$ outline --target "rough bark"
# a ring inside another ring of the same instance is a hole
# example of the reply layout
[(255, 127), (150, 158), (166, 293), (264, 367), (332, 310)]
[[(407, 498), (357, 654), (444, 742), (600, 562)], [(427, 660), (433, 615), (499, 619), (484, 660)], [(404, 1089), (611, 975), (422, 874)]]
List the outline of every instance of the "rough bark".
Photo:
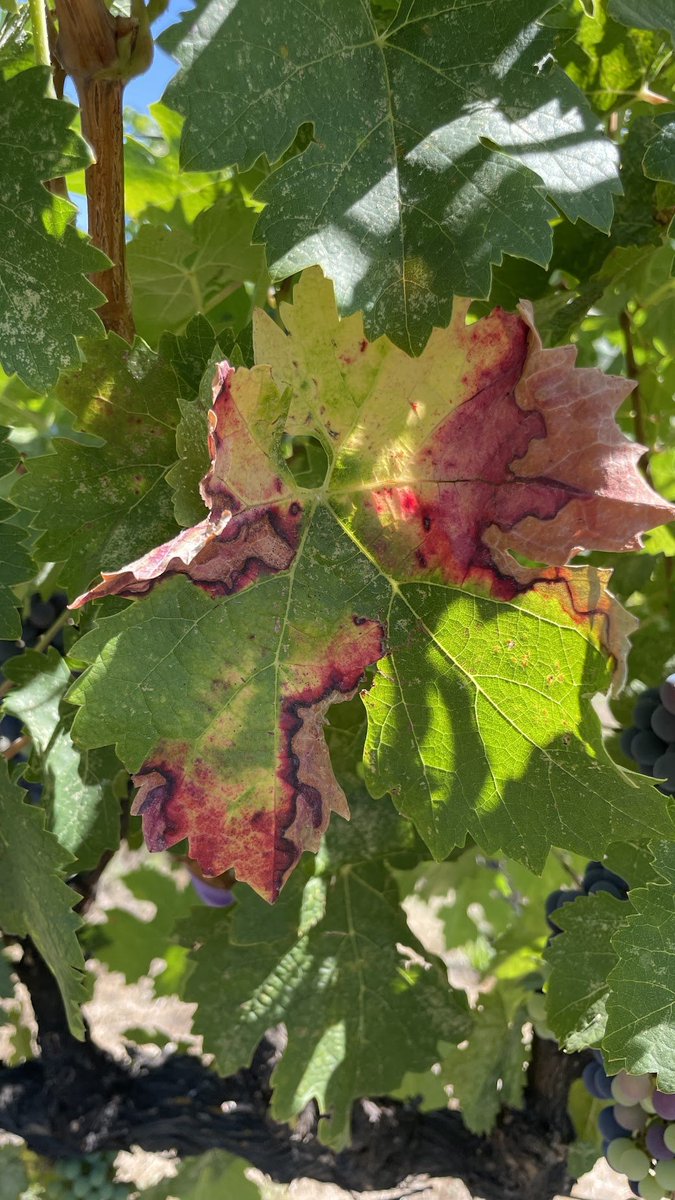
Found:
[(95, 160), (85, 171), (89, 233), (94, 244), (110, 258), (112, 266), (91, 276), (92, 282), (105, 294), (106, 302), (98, 311), (105, 327), (132, 342), (134, 335), (130, 287), (126, 270), (124, 177), (123, 95), (125, 82), (124, 66), (132, 53), (138, 33), (138, 21), (132, 18), (111, 15), (102, 0), (54, 0), (59, 29), (55, 52), (62, 71), (73, 78), (80, 103), (83, 134), (93, 149)]

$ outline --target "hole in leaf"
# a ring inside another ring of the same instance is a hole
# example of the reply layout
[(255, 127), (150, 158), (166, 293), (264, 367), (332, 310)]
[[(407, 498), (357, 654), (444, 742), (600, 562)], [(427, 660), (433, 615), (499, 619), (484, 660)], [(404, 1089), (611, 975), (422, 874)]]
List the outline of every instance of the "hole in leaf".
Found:
[(283, 450), (287, 464), (296, 482), (300, 487), (308, 489), (316, 489), (322, 486), (326, 478), (329, 468), (329, 458), (325, 448), (316, 436), (308, 435), (301, 435), (294, 437), (286, 435), (283, 442)]

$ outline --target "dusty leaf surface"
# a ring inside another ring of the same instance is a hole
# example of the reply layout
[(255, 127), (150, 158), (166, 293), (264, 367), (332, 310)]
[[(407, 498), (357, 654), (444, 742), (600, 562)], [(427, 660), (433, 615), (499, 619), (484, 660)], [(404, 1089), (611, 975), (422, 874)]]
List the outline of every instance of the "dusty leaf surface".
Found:
[[(545, 265), (551, 256), (550, 197), (573, 222), (580, 218), (606, 231), (612, 219), (613, 195), (620, 192), (615, 147), (605, 138), (582, 93), (554, 63), (555, 32), (540, 25), (552, 0), (522, 0), (518, 4), (465, 0), (441, 7), (426, 0), (403, 0), (386, 31), (378, 28), (369, 5), (356, 0), (321, 0), (309, 7), (300, 0), (282, 0), (261, 10), (257, 4), (200, 0), (195, 9), (162, 35), (160, 44), (178, 58), (182, 69), (166, 91), (167, 103), (185, 116), (180, 157), (185, 168), (208, 170), (236, 163), (244, 170), (264, 152), (272, 163), (279, 160), (304, 122), (313, 122), (314, 137), (305, 151), (279, 166), (256, 193), (268, 205), (256, 230), (266, 245), (272, 277), (280, 279), (317, 262), (333, 275), (342, 312), (364, 309), (372, 336), (385, 331), (408, 350), (421, 350), (433, 328), (449, 320), (452, 294), (488, 295), (492, 265), (508, 253)], [(222, 67), (233, 56), (241, 66), (234, 82)]]
[(43, 183), (88, 163), (91, 157), (84, 141), (70, 128), (76, 111), (70, 104), (47, 95), (49, 71), (35, 67), (0, 83), (0, 145), (3, 159), (11, 165), (11, 172), (4, 169), (0, 183), (0, 231), (2, 283), (0, 287), (0, 360), (7, 373), (17, 372), (28, 385), (40, 391), (53, 384), (60, 370), (77, 361), (76, 335), (97, 334), (102, 326), (94, 311), (104, 298), (85, 276), (104, 267), (108, 261), (72, 225), (73, 205), (47, 191)]

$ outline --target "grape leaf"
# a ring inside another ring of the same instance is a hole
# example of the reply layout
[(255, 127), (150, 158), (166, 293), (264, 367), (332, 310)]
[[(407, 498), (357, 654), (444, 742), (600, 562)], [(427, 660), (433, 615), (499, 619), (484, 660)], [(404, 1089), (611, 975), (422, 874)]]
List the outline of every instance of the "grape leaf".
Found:
[(468, 1012), (463, 994), (449, 990), (443, 964), (429, 960), (410, 931), (399, 907), (387, 900), (387, 874), (377, 867), (344, 870), (324, 892), (324, 915), (297, 935), (304, 895), (301, 876), (296, 875), (282, 898), (288, 909), (298, 914), (273, 941), (267, 941), (268, 909), (252, 892), (244, 900), (251, 908), (245, 929), (259, 932), (255, 943), (237, 941), (237, 914), (225, 921), (222, 914), (199, 913), (181, 930), (188, 945), (199, 942), (184, 998), (198, 1004), (194, 1029), (204, 1037), (205, 1051), (213, 1053), (219, 1070), (226, 1074), (249, 1062), (263, 1033), (283, 1020), (288, 1030), (288, 1046), (272, 1077), (273, 1092), (272, 1111), (277, 1119), (288, 1120), (314, 1098), (331, 1119), (322, 1125), (322, 1136), (341, 1147), (348, 1140), (351, 1104), (356, 1097), (388, 1093), (408, 1070), (425, 1070), (436, 1060), (438, 1039), (457, 1042), (469, 1031)]
[[(176, 430), (176, 446), (178, 461), (168, 472), (167, 481), (174, 490), (174, 510), (177, 523), (186, 527), (199, 522), (204, 513), (198, 485), (210, 466), (208, 443), (209, 413), (213, 403), (213, 380), (218, 360), (225, 355), (232, 366), (249, 365), (253, 355), (244, 355), (241, 344), (230, 331), (226, 331), (217, 338), (209, 325), (211, 336), (208, 351), (203, 361), (211, 364), (192, 392), (179, 398), (181, 417)], [(204, 349), (207, 348), (206, 333), (203, 329)], [(186, 334), (194, 327), (191, 321)]]
[(142, 1190), (142, 1200), (224, 1200), (260, 1200), (261, 1192), (257, 1185), (247, 1179), (245, 1172), (249, 1165), (245, 1160), (235, 1157), (224, 1151), (215, 1149), (185, 1160), (181, 1163), (177, 1175)]
[[(550, 59), (556, 32), (536, 25), (552, 0), (505, 5), (492, 0), (463, 0), (439, 9), (425, 0), (405, 0), (386, 32), (379, 33), (367, 4), (345, 0), (338, 7), (326, 0), (309, 7), (299, 0), (281, 0), (261, 13), (256, 4), (202, 1), (159, 41), (178, 58), (183, 69), (167, 90), (165, 102), (186, 116), (180, 155), (185, 168), (211, 169), (236, 162), (244, 170), (263, 150), (272, 161), (280, 157), (304, 121), (314, 121), (315, 138), (309, 147), (273, 172), (256, 194), (269, 205), (258, 226), (276, 280), (318, 261), (333, 276), (341, 309), (364, 309), (370, 335), (386, 332), (401, 346), (418, 353), (435, 327), (449, 320), (452, 294), (487, 296), (491, 267), (506, 252), (546, 265), (552, 251), (549, 221), (555, 214), (546, 194), (575, 222), (580, 217), (607, 232), (612, 218), (612, 195), (619, 192), (616, 150), (602, 135), (582, 93)], [(222, 66), (234, 56), (240, 65), (235, 82)]]
[(522, 1002), (522, 991), (503, 987), (481, 998), (477, 1008), (472, 1014), (472, 1027), (462, 1048), (451, 1048), (441, 1063), (441, 1078), (453, 1084), (453, 1095), (460, 1101), (463, 1120), (469, 1129), (478, 1134), (491, 1132), (502, 1107), (521, 1108), (526, 1080), (525, 1065), (529, 1059), (529, 1050), (523, 1045), (522, 1028), (527, 1018)]
[(658, 131), (648, 144), (644, 154), (643, 163), (645, 174), (651, 178), (668, 182), (675, 184), (675, 120), (671, 116), (661, 119), (657, 118), (655, 124), (659, 127)]
[(150, 119), (145, 114), (125, 112), (125, 210), (128, 217), (137, 219), (154, 217), (157, 211), (166, 214), (174, 212), (177, 202), (185, 221), (192, 221), (202, 210), (215, 202), (217, 198), (231, 190), (231, 171), (212, 173), (181, 173), (178, 152), (183, 121), (179, 115), (160, 103), (149, 104)]
[[(538, 871), (552, 844), (591, 854), (611, 841), (673, 836), (666, 803), (651, 786), (615, 769), (603, 750), (597, 719), (583, 697), (608, 687), (609, 667), (601, 642), (620, 660), (627, 617), (606, 591), (607, 572), (562, 566), (578, 545), (618, 549), (638, 544), (637, 530), (663, 521), (671, 512), (634, 469), (641, 450), (622, 436), (612, 414), (631, 384), (575, 367), (572, 347), (543, 352), (526, 319), (499, 311), (467, 327), (461, 303), (448, 330), (436, 332), (421, 358), (412, 359), (385, 338), (368, 344), (359, 318), (338, 319), (331, 287), (315, 269), (296, 287), (294, 305), (281, 307), (288, 333), (260, 312), (256, 326), (256, 357), (273, 365), (235, 372), (225, 363), (218, 369), (209, 438), (213, 465), (200, 486), (211, 515), (104, 581), (76, 602), (107, 595), (145, 596), (144, 602), (105, 620), (79, 643), (78, 654), (93, 667), (74, 687), (76, 738), (89, 747), (116, 741), (119, 755), (135, 776), (148, 846), (159, 850), (188, 836), (193, 857), (213, 876), (230, 867), (272, 899), (305, 849), (317, 849), (332, 810), (347, 816), (345, 797), (332, 772), (322, 728), (328, 706), (352, 696), (367, 666), (380, 662), (374, 685), (368, 693), (367, 784), (376, 796), (389, 791), (438, 859), (470, 835), (487, 850), (499, 848)], [(312, 431), (332, 464), (324, 484), (313, 490), (298, 487), (283, 457), (285, 439)], [(558, 565), (523, 567), (510, 551)]]
[(44, 814), (24, 801), (24, 791), (10, 781), (6, 762), (2, 759), (0, 767), (0, 926), (4, 932), (22, 937), (30, 936), (58, 982), (71, 1031), (79, 1039), (84, 1038), (84, 1025), (79, 1008), (86, 997), (83, 982), (84, 960), (76, 934), (81, 922), (71, 909), (81, 898), (64, 883), (60, 873), (68, 858), (53, 835), (44, 828)]
[(151, 867), (142, 867), (125, 875), (122, 879), (137, 901), (150, 902), (154, 907), (152, 918), (117, 907), (106, 910), (106, 922), (87, 926), (82, 939), (87, 953), (96, 957), (111, 970), (123, 973), (129, 983), (135, 982), (149, 971), (152, 960), (164, 955), (177, 921), (188, 914), (197, 901), (192, 887), (180, 890), (174, 877)]
[(581, 897), (556, 912), (555, 921), (564, 932), (551, 941), (545, 956), (551, 967), (547, 1000), (547, 1022), (567, 1052), (572, 1053), (601, 1043), (607, 1019), (608, 976), (618, 958), (612, 947), (611, 937), (625, 922), (632, 910), (630, 904), (607, 894), (600, 893), (592, 896)]
[[(17, 610), (17, 600), (11, 589), (16, 584), (28, 581), (34, 574), (36, 569), (29, 551), (26, 546), (26, 531), (7, 522), (16, 512), (14, 505), (0, 498), (1, 547), (0, 554), (0, 639), (6, 640), (19, 638), (21, 634), (21, 620)], [(0, 426), (0, 479), (5, 480), (7, 476), (13, 475), (20, 460), (17, 450), (5, 440), (8, 430)]]
[(91, 161), (85, 142), (69, 128), (77, 111), (73, 106), (49, 96), (50, 70), (41, 67), (23, 71), (7, 81), (0, 80), (0, 142), (6, 164), (11, 161), (11, 170), (4, 169), (0, 186), (0, 241), (3, 247), (3, 282), (0, 291), (0, 361), (9, 374), (16, 372), (35, 390), (46, 390), (61, 371), (78, 359), (76, 336), (100, 332), (101, 324), (93, 309), (104, 299), (85, 274), (99, 270), (109, 261), (76, 230), (72, 222), (74, 208), (70, 203), (49, 193), (42, 183)]
[(617, 962), (608, 977), (607, 1022), (603, 1048), (612, 1070), (624, 1069), (636, 1074), (654, 1072), (659, 1086), (666, 1091), (675, 1091), (675, 974), (672, 949), (675, 935), (675, 866), (671, 852), (668, 859), (664, 856), (657, 858), (657, 866), (664, 876), (664, 881), (631, 890), (630, 898), (633, 911), (611, 940)]
[(612, 20), (604, 4), (593, 5), (593, 14), (581, 13), (575, 37), (564, 41), (559, 50), (559, 60), (575, 83), (581, 87), (599, 111), (606, 112), (628, 103), (640, 92), (644, 79), (652, 73), (654, 62), (661, 48), (661, 38), (655, 33), (626, 28)]
[(165, 226), (143, 225), (127, 249), (128, 268), (133, 288), (135, 322), (139, 334), (154, 345), (163, 331), (181, 331), (196, 312), (209, 316), (221, 309), (228, 296), (245, 282), (250, 284), (248, 321), (254, 303), (263, 303), (268, 284), (263, 247), (250, 244), (256, 217), (255, 211), (246, 207), (239, 195), (221, 199), (198, 215), (192, 227), (171, 229)]
[(168, 536), (174, 529), (171, 494), (165, 479), (167, 469), (175, 460), (175, 428), (178, 418), (178, 383), (172, 365), (138, 342), (133, 349), (114, 333), (105, 338), (83, 342), (86, 363), (62, 377), (56, 390), (57, 397), (76, 418), (76, 427), (104, 441), (100, 446), (84, 445), (64, 438), (54, 439), (54, 453), (27, 461), (25, 475), (16, 483), (11, 497), (21, 506), (36, 513), (32, 523), (43, 532), (35, 550), (44, 561), (64, 562), (60, 578), (72, 594), (87, 584), (100, 568), (101, 559), (122, 562), (145, 547), (150, 529), (154, 539)]
[(609, 12), (612, 17), (630, 27), (653, 30), (667, 30), (675, 41), (675, 13), (671, 0), (609, 0)]
[(47, 814), (47, 826), (72, 858), (77, 860), (74, 870), (88, 870), (96, 867), (104, 851), (116, 848), (119, 842), (119, 802), (112, 793), (112, 780), (121, 767), (111, 751), (78, 752), (73, 745), (70, 735), (71, 714), (61, 715), (60, 706), (71, 679), (70, 669), (55, 649), (50, 648), (46, 655), (27, 651), (5, 664), (4, 673), (16, 685), (5, 699), (5, 708), (21, 720), (29, 733), (40, 767), (39, 780), (44, 788), (42, 802)]
[(24, 1200), (24, 1195), (29, 1186), (29, 1179), (24, 1160), (23, 1147), (15, 1145), (3, 1145), (0, 1149), (0, 1200)]

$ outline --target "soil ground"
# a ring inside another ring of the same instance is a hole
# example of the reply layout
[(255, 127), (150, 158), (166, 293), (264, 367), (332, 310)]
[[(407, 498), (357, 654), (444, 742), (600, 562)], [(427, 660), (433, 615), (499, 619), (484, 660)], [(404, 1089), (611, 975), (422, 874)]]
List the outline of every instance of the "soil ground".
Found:
[[(151, 974), (130, 985), (119, 972), (111, 972), (94, 960), (88, 964), (95, 976), (94, 994), (85, 1011), (95, 1041), (115, 1057), (127, 1056), (127, 1045), (122, 1035), (125, 1030), (138, 1027), (154, 1030), (170, 1040), (163, 1050), (157, 1045), (144, 1045), (144, 1052), (159, 1057), (172, 1049), (172, 1043), (188, 1043), (198, 1054), (201, 1050), (200, 1039), (191, 1033), (193, 1007), (174, 997), (154, 996)], [(419, 1200), (482, 1200), (478, 1195), (471, 1196), (462, 1182), (450, 1179), (417, 1178), (393, 1191), (355, 1193), (309, 1180), (297, 1180), (288, 1186), (275, 1184), (251, 1167), (249, 1177), (260, 1186), (263, 1200), (403, 1200), (407, 1195)], [(139, 1149), (117, 1156), (119, 1177), (135, 1182), (141, 1188), (176, 1174), (178, 1159), (166, 1154), (150, 1154)], [(143, 919), (152, 919), (152, 907), (138, 903), (117, 876), (137, 863), (139, 856), (133, 854), (115, 864), (116, 869), (104, 877), (91, 918), (105, 921), (105, 909), (124, 906)], [(570, 1195), (579, 1200), (629, 1200), (629, 1189), (624, 1178), (611, 1171), (604, 1159), (598, 1162), (593, 1171), (579, 1180)], [(6, 1055), (13, 1030), (12, 1025), (0, 1025), (0, 1058)], [(24, 1023), (30, 1028), (32, 1018), (27, 996), (21, 997)], [(462, 975), (461, 964), (455, 961), (453, 974)], [(432, 929), (423, 940), (434, 942)], [(415, 931), (419, 936), (418, 921), (414, 919)]]

